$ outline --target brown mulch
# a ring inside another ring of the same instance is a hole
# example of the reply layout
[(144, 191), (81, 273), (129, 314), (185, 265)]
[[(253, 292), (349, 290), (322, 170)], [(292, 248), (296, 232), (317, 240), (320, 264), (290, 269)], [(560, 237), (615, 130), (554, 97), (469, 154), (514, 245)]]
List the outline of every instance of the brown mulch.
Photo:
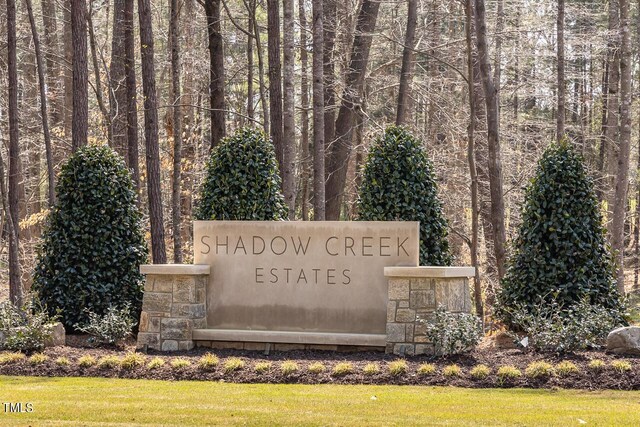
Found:
[[(163, 380), (192, 380), (252, 383), (346, 384), (442, 385), (476, 388), (514, 387), (554, 389), (563, 388), (592, 390), (605, 389), (640, 390), (640, 359), (613, 355), (603, 352), (593, 351), (561, 355), (524, 352), (518, 349), (502, 350), (486, 347), (467, 354), (439, 358), (424, 356), (405, 358), (409, 368), (406, 373), (394, 377), (388, 372), (387, 363), (401, 358), (379, 352), (356, 352), (302, 351), (272, 352), (267, 355), (262, 352), (238, 350), (216, 350), (198, 348), (188, 352), (158, 353), (148, 352), (147, 361), (154, 357), (162, 358), (166, 362), (164, 366), (154, 369), (143, 367), (128, 370), (121, 367), (106, 369), (95, 366), (87, 368), (79, 367), (76, 362), (81, 356), (91, 355), (98, 359), (109, 354), (121, 357), (134, 349), (133, 342), (122, 348), (89, 348), (86, 336), (69, 336), (65, 347), (47, 348), (44, 352), (50, 359), (39, 365), (33, 365), (26, 360), (0, 366), (0, 375), (65, 377), (65, 376), (154, 379)], [(531, 379), (523, 375), (528, 363), (542, 360), (554, 364), (567, 359), (576, 364), (580, 372), (563, 377), (554, 375), (545, 378)], [(523, 373), (522, 377), (501, 381), (496, 374), (499, 366), (513, 365)], [(200, 357), (207, 353), (214, 353), (221, 361), (215, 369), (208, 371), (201, 369), (197, 363)], [(230, 373), (224, 372), (224, 361), (230, 357), (240, 357), (245, 363), (244, 368)], [(469, 371), (478, 364), (485, 364), (491, 368), (491, 374), (484, 380), (473, 379)], [(340, 377), (332, 375), (333, 366), (341, 362), (350, 362), (353, 366), (353, 373)], [(626, 360), (633, 366), (630, 371), (619, 373), (609, 366), (612, 360)], [(280, 372), (281, 361), (295, 361), (300, 369), (296, 372), (287, 376)], [(447, 377), (442, 374), (443, 367), (456, 363), (463, 371), (461, 377)], [(418, 368), (423, 362), (436, 365), (436, 371), (433, 375), (421, 376), (416, 373)], [(177, 356), (191, 361), (191, 366), (179, 369), (171, 367), (169, 361)], [(589, 369), (588, 364), (592, 359), (601, 359), (607, 364), (606, 368), (596, 373)], [(308, 373), (307, 366), (315, 362), (323, 362), (325, 371), (319, 374)], [(364, 375), (363, 368), (370, 363), (377, 363), (381, 371), (373, 375)], [(268, 372), (256, 373), (253, 365), (260, 362), (273, 362)], [(58, 366), (54, 361), (59, 357), (67, 357), (72, 363), (68, 366)]]

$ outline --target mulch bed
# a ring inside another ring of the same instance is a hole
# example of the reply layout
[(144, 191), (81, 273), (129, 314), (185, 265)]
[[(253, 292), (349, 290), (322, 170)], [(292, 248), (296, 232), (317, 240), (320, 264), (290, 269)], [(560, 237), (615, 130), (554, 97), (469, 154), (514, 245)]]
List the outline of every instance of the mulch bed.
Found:
[[(135, 348), (131, 345), (123, 349), (109, 348), (87, 348), (85, 337), (68, 337), (67, 346), (48, 348), (43, 353), (50, 357), (45, 363), (33, 365), (26, 360), (0, 365), (0, 375), (67, 377), (91, 377), (218, 381), (241, 383), (353, 384), (451, 386), (475, 388), (509, 388), (513, 387), (553, 389), (562, 388), (592, 390), (609, 389), (632, 390), (640, 389), (640, 359), (617, 356), (603, 352), (592, 351), (561, 355), (530, 353), (515, 349), (499, 350), (492, 348), (481, 349), (467, 354), (437, 358), (425, 356), (406, 358), (408, 368), (405, 374), (394, 376), (388, 372), (387, 363), (401, 358), (379, 352), (353, 352), (303, 351), (271, 352), (268, 356), (262, 352), (235, 350), (215, 350), (200, 348), (187, 352), (161, 353), (148, 353), (147, 362), (156, 356), (166, 361), (165, 365), (155, 369), (150, 369), (144, 366), (128, 370), (121, 367), (109, 368), (90, 367), (84, 368), (77, 365), (76, 361), (82, 356), (91, 355), (97, 359), (110, 355), (121, 357)], [(529, 363), (542, 360), (554, 365), (563, 360), (569, 360), (578, 367), (579, 372), (565, 376), (553, 375), (543, 378), (531, 379), (523, 375)], [(198, 359), (207, 353), (212, 353), (220, 357), (220, 363), (212, 370), (204, 370), (197, 366)], [(512, 365), (519, 369), (523, 374), (520, 378), (500, 380), (496, 374), (498, 367)], [(245, 363), (245, 367), (234, 372), (224, 372), (224, 362), (230, 357), (240, 357)], [(471, 369), (478, 364), (484, 364), (491, 368), (491, 373), (486, 379), (474, 379), (470, 374)], [(333, 367), (339, 362), (351, 362), (354, 372), (343, 376), (332, 375)], [(298, 371), (286, 376), (281, 372), (279, 364), (284, 361), (295, 361), (299, 367)], [(618, 372), (609, 365), (613, 360), (626, 360), (632, 365), (631, 371)], [(442, 374), (444, 366), (456, 364), (462, 369), (461, 377), (448, 377)], [(430, 375), (418, 375), (418, 367), (425, 362), (436, 366), (436, 372)], [(192, 365), (178, 369), (170, 366), (169, 362), (176, 357), (188, 359)], [(608, 365), (596, 373), (587, 366), (592, 359), (601, 359)], [(308, 365), (319, 361), (325, 365), (324, 372), (317, 374), (308, 372)], [(371, 363), (377, 363), (381, 372), (371, 375), (365, 375), (362, 368)], [(254, 369), (255, 364), (261, 362), (271, 362), (272, 366), (267, 372), (257, 373)], [(68, 366), (59, 366), (54, 360), (60, 357), (67, 357), (72, 363)]]

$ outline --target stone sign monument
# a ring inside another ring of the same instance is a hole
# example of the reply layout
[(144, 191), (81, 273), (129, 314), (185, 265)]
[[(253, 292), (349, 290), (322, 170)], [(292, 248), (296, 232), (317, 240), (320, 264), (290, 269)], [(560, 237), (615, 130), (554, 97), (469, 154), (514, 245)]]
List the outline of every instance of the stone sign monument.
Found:
[(419, 257), (419, 222), (328, 222), (194, 221), (194, 264), (210, 264), (210, 275), (207, 287), (207, 328), (234, 330), (321, 332), (363, 334), (384, 334), (386, 326), (387, 280), (384, 275), (384, 266), (417, 266)]

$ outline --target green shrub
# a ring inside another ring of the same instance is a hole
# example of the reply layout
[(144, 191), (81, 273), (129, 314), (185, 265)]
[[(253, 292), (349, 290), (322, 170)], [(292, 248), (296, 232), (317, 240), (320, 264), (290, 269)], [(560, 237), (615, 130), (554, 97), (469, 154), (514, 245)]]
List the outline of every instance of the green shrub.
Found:
[(299, 367), (297, 363), (292, 361), (285, 361), (280, 364), (280, 369), (281, 373), (285, 376), (288, 376), (298, 372), (299, 371)]
[[(592, 305), (586, 298), (568, 307), (562, 308), (554, 301), (538, 305), (532, 309), (523, 305), (516, 309), (510, 310), (511, 323), (527, 336), (526, 346), (533, 349), (542, 351), (565, 352), (593, 348), (598, 348), (604, 345), (608, 333), (619, 325), (619, 317), (606, 308), (598, 305)], [(517, 332), (508, 331), (515, 341), (522, 342)]]
[(133, 352), (129, 352), (121, 359), (120, 366), (125, 369), (130, 370), (140, 367), (144, 366), (146, 362), (146, 357), (141, 354)]
[(97, 367), (101, 369), (113, 369), (119, 366), (121, 362), (120, 358), (114, 355), (108, 355), (100, 358), (97, 362)]
[(368, 376), (376, 375), (380, 372), (380, 368), (378, 364), (376, 363), (368, 363), (363, 369), (363, 373)]
[(39, 365), (44, 363), (49, 360), (48, 356), (42, 353), (36, 353), (29, 357), (28, 362), (32, 365)]
[(104, 146), (87, 146), (72, 154), (61, 169), (56, 188), (57, 200), (49, 214), (38, 253), (33, 286), (51, 316), (60, 310), (62, 323), (71, 330), (75, 324), (88, 324), (90, 312), (103, 316), (111, 306), (121, 307), (130, 303), (133, 318), (138, 318), (142, 299), (142, 276), (139, 270), (139, 265), (147, 260), (147, 247), (142, 233), (140, 212), (136, 204), (136, 194), (129, 172), (123, 160), (111, 148)]
[(207, 165), (207, 172), (195, 213), (196, 220), (286, 220), (288, 210), (280, 190), (281, 182), (273, 146), (261, 131), (245, 128), (236, 132), (234, 136), (223, 139), (213, 151)]
[(447, 377), (459, 377), (462, 375), (462, 371), (460, 367), (456, 364), (452, 364), (452, 365), (445, 366), (443, 369), (443, 375)]
[(363, 172), (362, 186), (359, 191), (358, 210), (358, 219), (366, 221), (391, 221), (400, 220), (420, 222), (420, 265), (430, 265), (443, 266), (450, 265), (452, 261), (447, 239), (447, 222), (442, 211), (442, 204), (438, 198), (436, 180), (432, 165), (420, 141), (403, 128), (393, 126), (387, 128), (382, 137), (376, 140), (370, 150)]
[(320, 362), (314, 362), (308, 366), (307, 370), (311, 373), (315, 374), (319, 374), (325, 371), (325, 369), (326, 369), (324, 364)]
[(435, 374), (436, 370), (436, 369), (435, 365), (428, 363), (423, 363), (418, 367), (417, 371), (418, 375), (423, 376), (427, 376)]
[(18, 351), (40, 351), (44, 349), (46, 342), (52, 335), (55, 324), (57, 320), (57, 316), (51, 317), (42, 307), (36, 297), (30, 294), (26, 294), (23, 300), (23, 304), (20, 308), (9, 301), (0, 302), (0, 335), (4, 337), (0, 341), (0, 349), (4, 349)]
[(235, 357), (231, 357), (226, 360), (223, 367), (225, 373), (231, 373), (242, 369), (245, 367), (245, 363), (242, 359)]
[(554, 375), (554, 369), (552, 365), (546, 362), (542, 361), (536, 361), (538, 362), (533, 362), (529, 364), (525, 370), (525, 376), (533, 379), (547, 377)]
[(336, 377), (341, 377), (353, 373), (354, 369), (352, 363), (348, 362), (340, 362), (335, 365), (332, 371), (332, 375)]
[(587, 175), (581, 156), (565, 141), (548, 147), (538, 164), (536, 174), (526, 191), (522, 215), (522, 220), (497, 300), (497, 316), (513, 327), (519, 327), (517, 320), (512, 318), (512, 310), (523, 307), (532, 313), (537, 307), (555, 302), (562, 311), (586, 298), (590, 304), (601, 306), (609, 310), (617, 317), (622, 318), (623, 306), (614, 281), (614, 264), (605, 240), (605, 233), (599, 204), (593, 188), (593, 182)]
[(491, 371), (489, 367), (483, 364), (480, 364), (473, 367), (470, 372), (471, 377), (479, 380), (484, 379), (488, 377)]
[(454, 313), (448, 312), (444, 307), (439, 306), (434, 313), (433, 318), (427, 319), (419, 319), (419, 321), (425, 325), (426, 335), (430, 342), (433, 343), (436, 354), (441, 355), (456, 354), (468, 351), (475, 347), (482, 338), (482, 326), (480, 321), (475, 315), (467, 313)]
[(106, 344), (117, 344), (121, 342), (131, 335), (133, 327), (138, 323), (133, 319), (128, 302), (120, 308), (113, 306), (108, 307), (103, 316), (92, 312), (88, 312), (88, 319), (87, 323), (83, 325), (79, 324), (74, 325), (75, 329), (91, 335), (90, 341)]
[(623, 360), (614, 360), (616, 361), (612, 361), (610, 366), (616, 371), (620, 373), (623, 373), (631, 370), (633, 368), (632, 367), (631, 363)]
[(271, 370), (272, 366), (272, 362), (259, 362), (254, 365), (254, 371), (258, 374), (262, 374), (267, 372)]
[(562, 361), (556, 365), (555, 370), (558, 374), (560, 376), (567, 376), (573, 374), (579, 373), (579, 369), (573, 362), (567, 361)]
[(199, 359), (198, 364), (198, 366), (200, 369), (209, 371), (213, 370), (217, 367), (219, 363), (219, 359), (216, 355), (209, 353), (207, 353)]
[(402, 360), (396, 360), (398, 361), (393, 361), (388, 363), (388, 369), (389, 373), (393, 376), (400, 376), (406, 373), (408, 369), (408, 366), (406, 361)]
[(151, 359), (147, 365), (147, 368), (153, 370), (153, 369), (157, 369), (165, 365), (165, 361), (161, 358), (160, 357), (156, 357), (152, 359)]
[(93, 366), (96, 365), (97, 361), (95, 357), (88, 355), (79, 358), (77, 362), (78, 366), (85, 368), (88, 368)]

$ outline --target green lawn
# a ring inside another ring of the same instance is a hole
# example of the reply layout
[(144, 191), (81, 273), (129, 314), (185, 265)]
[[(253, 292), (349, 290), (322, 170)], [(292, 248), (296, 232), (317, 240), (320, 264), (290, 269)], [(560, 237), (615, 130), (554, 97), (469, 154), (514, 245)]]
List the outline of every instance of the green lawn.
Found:
[[(464, 389), (444, 387), (310, 385), (252, 385), (182, 381), (178, 382), (90, 378), (0, 377), (0, 425), (119, 425), (124, 426), (147, 425), (355, 425), (455, 425), (559, 425), (563, 426), (624, 425), (640, 425), (640, 392), (605, 391), (596, 392), (507, 389)], [(32, 402), (33, 413), (9, 414), (4, 412), (4, 402)]]

